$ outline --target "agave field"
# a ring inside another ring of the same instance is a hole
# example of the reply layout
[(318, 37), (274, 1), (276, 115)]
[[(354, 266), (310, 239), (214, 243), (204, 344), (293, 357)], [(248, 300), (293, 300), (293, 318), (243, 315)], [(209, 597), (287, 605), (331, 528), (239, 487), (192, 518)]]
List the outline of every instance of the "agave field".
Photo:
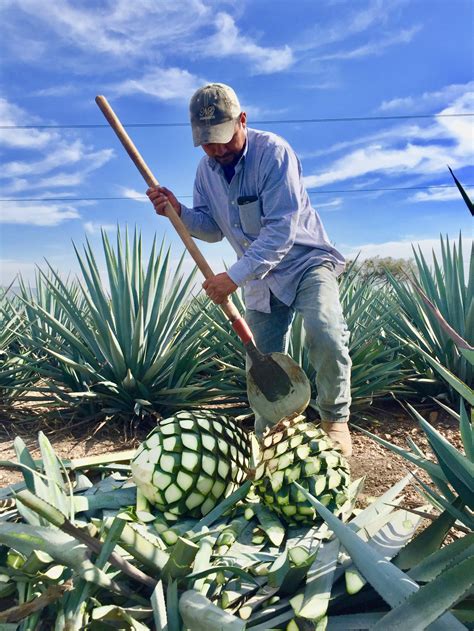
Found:
[[(147, 260), (143, 255), (141, 234), (119, 234), (113, 244), (104, 232), (102, 253), (94, 252), (89, 243), (76, 251), (81, 271), (80, 279), (65, 279), (49, 266), (38, 269), (34, 290), (21, 280), (19, 290), (0, 295), (0, 411), (3, 427), (38, 428), (39, 459), (18, 435), (13, 442), (16, 458), (0, 462), (18, 480), (0, 490), (0, 630), (126, 629), (168, 631), (267, 630), (436, 629), (449, 631), (474, 627), (474, 437), (472, 423), (474, 356), (474, 253), (466, 275), (461, 235), (455, 244), (441, 237), (441, 257), (430, 267), (420, 251), (414, 250), (416, 273), (411, 279), (387, 274), (384, 281), (362, 277), (353, 263), (340, 280), (341, 301), (351, 332), (353, 432), (400, 456), (406, 465), (395, 485), (376, 498), (361, 502), (365, 479), (350, 474), (350, 464), (316, 424), (314, 411), (279, 424), (259, 445), (250, 431), (252, 416), (246, 399), (245, 360), (241, 345), (218, 308), (195, 289), (195, 274), (183, 274), (182, 262), (172, 267), (166, 243), (155, 243)], [(58, 457), (48, 439), (52, 428), (105, 426), (151, 429), (139, 447), (81, 458)], [(382, 425), (385, 402), (399, 401), (410, 412), (424, 444), (409, 435), (403, 447), (370, 430), (370, 418)], [(427, 402), (458, 425), (460, 439), (454, 446), (424, 417)], [(315, 381), (304, 348), (302, 321), (293, 321), (288, 351)], [(418, 495), (417, 507), (404, 501), (408, 488)], [(244, 311), (238, 294), (233, 296), (237, 309)]]

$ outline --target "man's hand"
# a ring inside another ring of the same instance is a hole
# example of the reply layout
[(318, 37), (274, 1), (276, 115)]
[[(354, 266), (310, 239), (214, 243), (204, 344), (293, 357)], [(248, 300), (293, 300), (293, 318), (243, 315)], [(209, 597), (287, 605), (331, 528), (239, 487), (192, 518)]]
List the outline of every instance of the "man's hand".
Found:
[(146, 192), (146, 193), (153, 205), (157, 214), (160, 215), (165, 215), (165, 207), (169, 201), (179, 216), (181, 212), (181, 208), (180, 204), (175, 196), (171, 191), (164, 187), (151, 187)]
[(228, 274), (224, 272), (213, 276), (205, 281), (202, 286), (205, 290), (209, 298), (216, 304), (222, 304), (230, 294), (237, 290), (238, 286), (232, 281)]

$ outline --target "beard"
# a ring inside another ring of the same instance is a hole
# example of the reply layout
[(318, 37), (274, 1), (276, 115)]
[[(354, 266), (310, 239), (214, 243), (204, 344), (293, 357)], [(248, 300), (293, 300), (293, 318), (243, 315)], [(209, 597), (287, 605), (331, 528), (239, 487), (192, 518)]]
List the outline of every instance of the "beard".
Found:
[(230, 153), (223, 156), (216, 157), (215, 159), (218, 163), (222, 165), (227, 166), (235, 165), (238, 161), (240, 154), (234, 153)]

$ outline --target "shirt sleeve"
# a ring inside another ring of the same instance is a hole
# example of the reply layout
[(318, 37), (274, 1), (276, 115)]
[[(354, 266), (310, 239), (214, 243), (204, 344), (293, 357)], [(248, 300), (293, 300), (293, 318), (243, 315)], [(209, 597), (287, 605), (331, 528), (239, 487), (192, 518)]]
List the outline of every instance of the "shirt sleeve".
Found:
[(239, 286), (250, 280), (263, 278), (281, 261), (291, 248), (295, 241), (299, 215), (301, 208), (301, 168), (297, 157), (291, 148), (285, 144), (269, 149), (260, 166), (263, 174), (258, 178), (261, 183), (259, 195), (262, 207), (262, 227), (257, 238), (249, 247), (241, 258), (229, 268), (228, 275)]
[(189, 208), (181, 203), (181, 219), (190, 232), (193, 237), (209, 242), (216, 242), (223, 239), (223, 234), (218, 225), (212, 217), (207, 204), (207, 197), (203, 191), (198, 170), (194, 184), (193, 203), (193, 208)]

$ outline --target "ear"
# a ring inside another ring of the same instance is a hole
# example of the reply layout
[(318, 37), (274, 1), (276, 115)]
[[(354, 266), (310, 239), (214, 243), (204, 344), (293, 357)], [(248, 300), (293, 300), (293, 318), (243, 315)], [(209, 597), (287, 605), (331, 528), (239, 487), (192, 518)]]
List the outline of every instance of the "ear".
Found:
[(240, 122), (243, 128), (247, 127), (246, 126), (247, 117), (246, 112), (241, 112), (240, 117)]

